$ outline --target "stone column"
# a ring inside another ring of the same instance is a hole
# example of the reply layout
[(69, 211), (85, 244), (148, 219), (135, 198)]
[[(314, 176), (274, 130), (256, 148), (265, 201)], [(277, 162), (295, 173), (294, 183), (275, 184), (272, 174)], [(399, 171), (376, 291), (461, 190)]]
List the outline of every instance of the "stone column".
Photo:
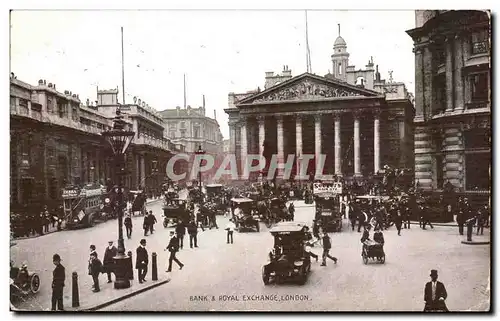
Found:
[(259, 116), (257, 117), (258, 123), (258, 129), (259, 127), (258, 134), (258, 142), (259, 146), (258, 151), (259, 151), (259, 155), (262, 156), (264, 152), (265, 130), (265, 117), (263, 116)]
[(318, 114), (314, 116), (315, 122), (315, 157), (316, 167), (318, 164), (319, 156), (321, 155), (322, 149), (322, 144), (321, 137), (322, 139), (321, 132), (321, 114)]
[(335, 115), (334, 113), (334, 147), (335, 161), (334, 165), (335, 171), (335, 175), (340, 176), (342, 176), (341, 163), (341, 138), (340, 117), (341, 117), (340, 113), (336, 113)]
[(453, 58), (454, 58), (453, 45), (453, 39), (446, 39), (446, 63), (445, 67), (446, 87), (446, 112), (452, 112), (454, 105), (454, 76), (453, 67), (454, 63)]
[(423, 86), (424, 100), (424, 104), (423, 108), (424, 108), (425, 119), (430, 119), (432, 116), (432, 112), (435, 103), (433, 89), (434, 65), (432, 60), (433, 58), (432, 52), (429, 47), (424, 47), (423, 68)]
[(144, 156), (142, 153), (140, 156), (140, 164), (141, 180), (139, 183), (140, 187), (141, 185), (143, 189), (144, 189), (146, 181), (145, 175), (146, 177), (145, 165), (145, 161)]
[(463, 110), (468, 102), (464, 98), (464, 85), (466, 82), (462, 74), (462, 69), (464, 65), (464, 60), (463, 62), (464, 54), (464, 50), (469, 47), (463, 43), (464, 39), (463, 39), (458, 35), (454, 38), (455, 44), (455, 58), (454, 79), (455, 97), (454, 108), (458, 110)]
[(358, 113), (354, 113), (354, 164), (354, 176), (361, 176), (360, 151), (360, 126), (359, 115)]
[(374, 116), (374, 174), (377, 174), (380, 169), (380, 113), (376, 112)]
[(236, 150), (236, 126), (234, 122), (232, 121), (229, 122), (230, 137), (230, 141), (229, 152), (232, 154), (234, 154)]
[(277, 126), (277, 150), (278, 172), (278, 177), (283, 177), (284, 157), (284, 143), (283, 122), (283, 116), (279, 115), (276, 116)]
[(240, 147), (241, 145), (240, 154), (241, 166), (241, 171), (240, 175), (243, 175), (245, 166), (247, 166), (246, 163), (248, 150), (247, 139), (247, 123), (245, 118), (242, 118), (240, 125)]
[(303, 148), (302, 143), (302, 117), (301, 115), (297, 115), (295, 121), (296, 119), (296, 158), (297, 156), (296, 163), (296, 170), (297, 168), (296, 174), (297, 176), (301, 176), (300, 168), (301, 164), (300, 159), (302, 156), (302, 152)]
[(423, 59), (423, 52), (422, 48), (414, 48), (415, 56), (415, 93), (416, 91), (415, 100), (415, 118), (423, 118), (425, 113), (424, 108), (425, 103), (424, 98), (424, 82)]

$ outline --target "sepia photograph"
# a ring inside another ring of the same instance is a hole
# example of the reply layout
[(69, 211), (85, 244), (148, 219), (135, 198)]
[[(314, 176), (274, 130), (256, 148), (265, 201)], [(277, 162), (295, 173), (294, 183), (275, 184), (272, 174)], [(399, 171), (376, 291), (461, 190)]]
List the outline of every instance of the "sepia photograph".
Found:
[(288, 9), (270, 10), (10, 10), (9, 48), (10, 138), (10, 181), (10, 311), (17, 314), (33, 312), (314, 312), (491, 312), (492, 116), (492, 13), (488, 10), (364, 10)]

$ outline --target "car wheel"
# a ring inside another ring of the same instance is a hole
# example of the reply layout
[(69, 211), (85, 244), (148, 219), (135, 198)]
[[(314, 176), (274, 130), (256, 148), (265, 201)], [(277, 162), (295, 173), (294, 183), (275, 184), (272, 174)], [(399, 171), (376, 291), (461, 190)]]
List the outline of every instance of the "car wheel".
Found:
[(385, 255), (383, 255), (380, 260), (380, 263), (383, 264), (385, 263)]
[(270, 277), (269, 273), (266, 272), (266, 268), (264, 266), (262, 269), (262, 276), (263, 282), (265, 285), (269, 285), (270, 283)]
[(34, 294), (38, 292), (40, 287), (40, 279), (38, 275), (37, 274), (33, 274), (31, 277), (30, 282), (30, 288), (32, 293)]

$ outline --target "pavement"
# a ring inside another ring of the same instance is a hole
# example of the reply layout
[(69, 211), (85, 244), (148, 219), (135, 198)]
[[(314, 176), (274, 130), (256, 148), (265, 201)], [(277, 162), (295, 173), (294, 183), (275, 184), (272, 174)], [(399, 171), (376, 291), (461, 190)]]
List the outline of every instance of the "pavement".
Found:
[[(325, 268), (313, 260), (311, 273), (305, 285), (286, 284), (265, 286), (262, 281), (261, 272), (273, 243), (273, 238), (263, 224), (260, 233), (234, 233), (234, 244), (226, 244), (226, 234), (224, 228), (229, 219), (218, 215), (218, 228), (198, 233), (199, 248), (184, 247), (176, 256), (186, 266), (180, 271), (175, 264), (171, 273), (165, 273), (168, 256), (163, 250), (168, 242), (168, 233), (172, 228), (164, 228), (158, 223), (154, 234), (146, 237), (148, 252), (158, 252), (158, 275), (161, 280), (170, 279), (168, 283), (99, 309), (99, 311), (346, 311), (423, 311), (423, 289), (431, 269), (437, 269), (448, 292), (447, 306), (453, 311), (483, 311), (489, 308), (490, 245), (468, 246), (461, 243), (463, 236), (458, 235), (458, 228), (447, 226), (437, 226), (433, 229), (423, 230), (419, 228), (403, 229), (400, 237), (394, 227), (384, 232), (385, 240), (386, 264), (373, 263), (363, 264), (361, 256), (361, 233), (351, 231), (345, 219), (342, 233), (331, 233), (333, 249), (330, 254), (340, 259), (336, 265), (331, 260)], [(119, 295), (112, 284), (103, 283), (107, 277), (101, 275), (101, 293), (95, 294), (90, 291), (91, 277), (87, 275), (87, 257), (89, 244), (96, 244), (101, 260), (108, 240), (116, 238), (116, 221), (110, 221), (88, 229), (56, 233), (36, 239), (19, 240), (16, 246), (11, 247), (11, 257), (16, 262), (29, 261), (28, 267), (41, 275), (41, 291), (23, 306), (30, 310), (47, 310), (50, 306), (50, 287), (52, 267), (50, 256), (57, 251), (61, 256), (66, 270), (65, 307), (71, 306), (71, 271), (77, 271), (80, 277), (80, 299), (83, 306), (84, 300), (108, 302)], [(315, 207), (296, 201), (295, 219), (299, 221), (312, 222)], [(125, 240), (126, 247), (134, 252), (143, 234), (135, 229), (131, 240)], [(157, 202), (148, 206), (159, 219), (161, 211), (161, 203)], [(134, 229), (142, 225), (142, 217), (134, 218)], [(321, 248), (315, 247), (312, 251), (321, 255)], [(131, 288), (139, 290), (135, 282)], [(187, 236), (184, 244), (189, 243)]]

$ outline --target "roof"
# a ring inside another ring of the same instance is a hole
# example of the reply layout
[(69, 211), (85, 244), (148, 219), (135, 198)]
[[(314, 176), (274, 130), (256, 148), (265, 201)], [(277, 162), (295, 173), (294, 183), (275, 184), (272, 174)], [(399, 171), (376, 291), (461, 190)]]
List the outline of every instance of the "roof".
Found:
[(231, 201), (237, 203), (241, 203), (254, 202), (254, 200), (247, 198), (235, 198), (231, 199)]
[(340, 36), (338, 36), (335, 41), (334, 43), (334, 47), (337, 46), (346, 46), (346, 43), (344, 39)]
[(205, 186), (206, 188), (219, 187), (223, 187), (223, 185), (221, 184), (209, 184)]
[(300, 232), (307, 226), (305, 223), (301, 222), (280, 222), (270, 229), (270, 233), (295, 232)]
[(338, 194), (326, 192), (323, 192), (315, 194), (316, 197), (323, 198), (333, 198), (338, 195)]

